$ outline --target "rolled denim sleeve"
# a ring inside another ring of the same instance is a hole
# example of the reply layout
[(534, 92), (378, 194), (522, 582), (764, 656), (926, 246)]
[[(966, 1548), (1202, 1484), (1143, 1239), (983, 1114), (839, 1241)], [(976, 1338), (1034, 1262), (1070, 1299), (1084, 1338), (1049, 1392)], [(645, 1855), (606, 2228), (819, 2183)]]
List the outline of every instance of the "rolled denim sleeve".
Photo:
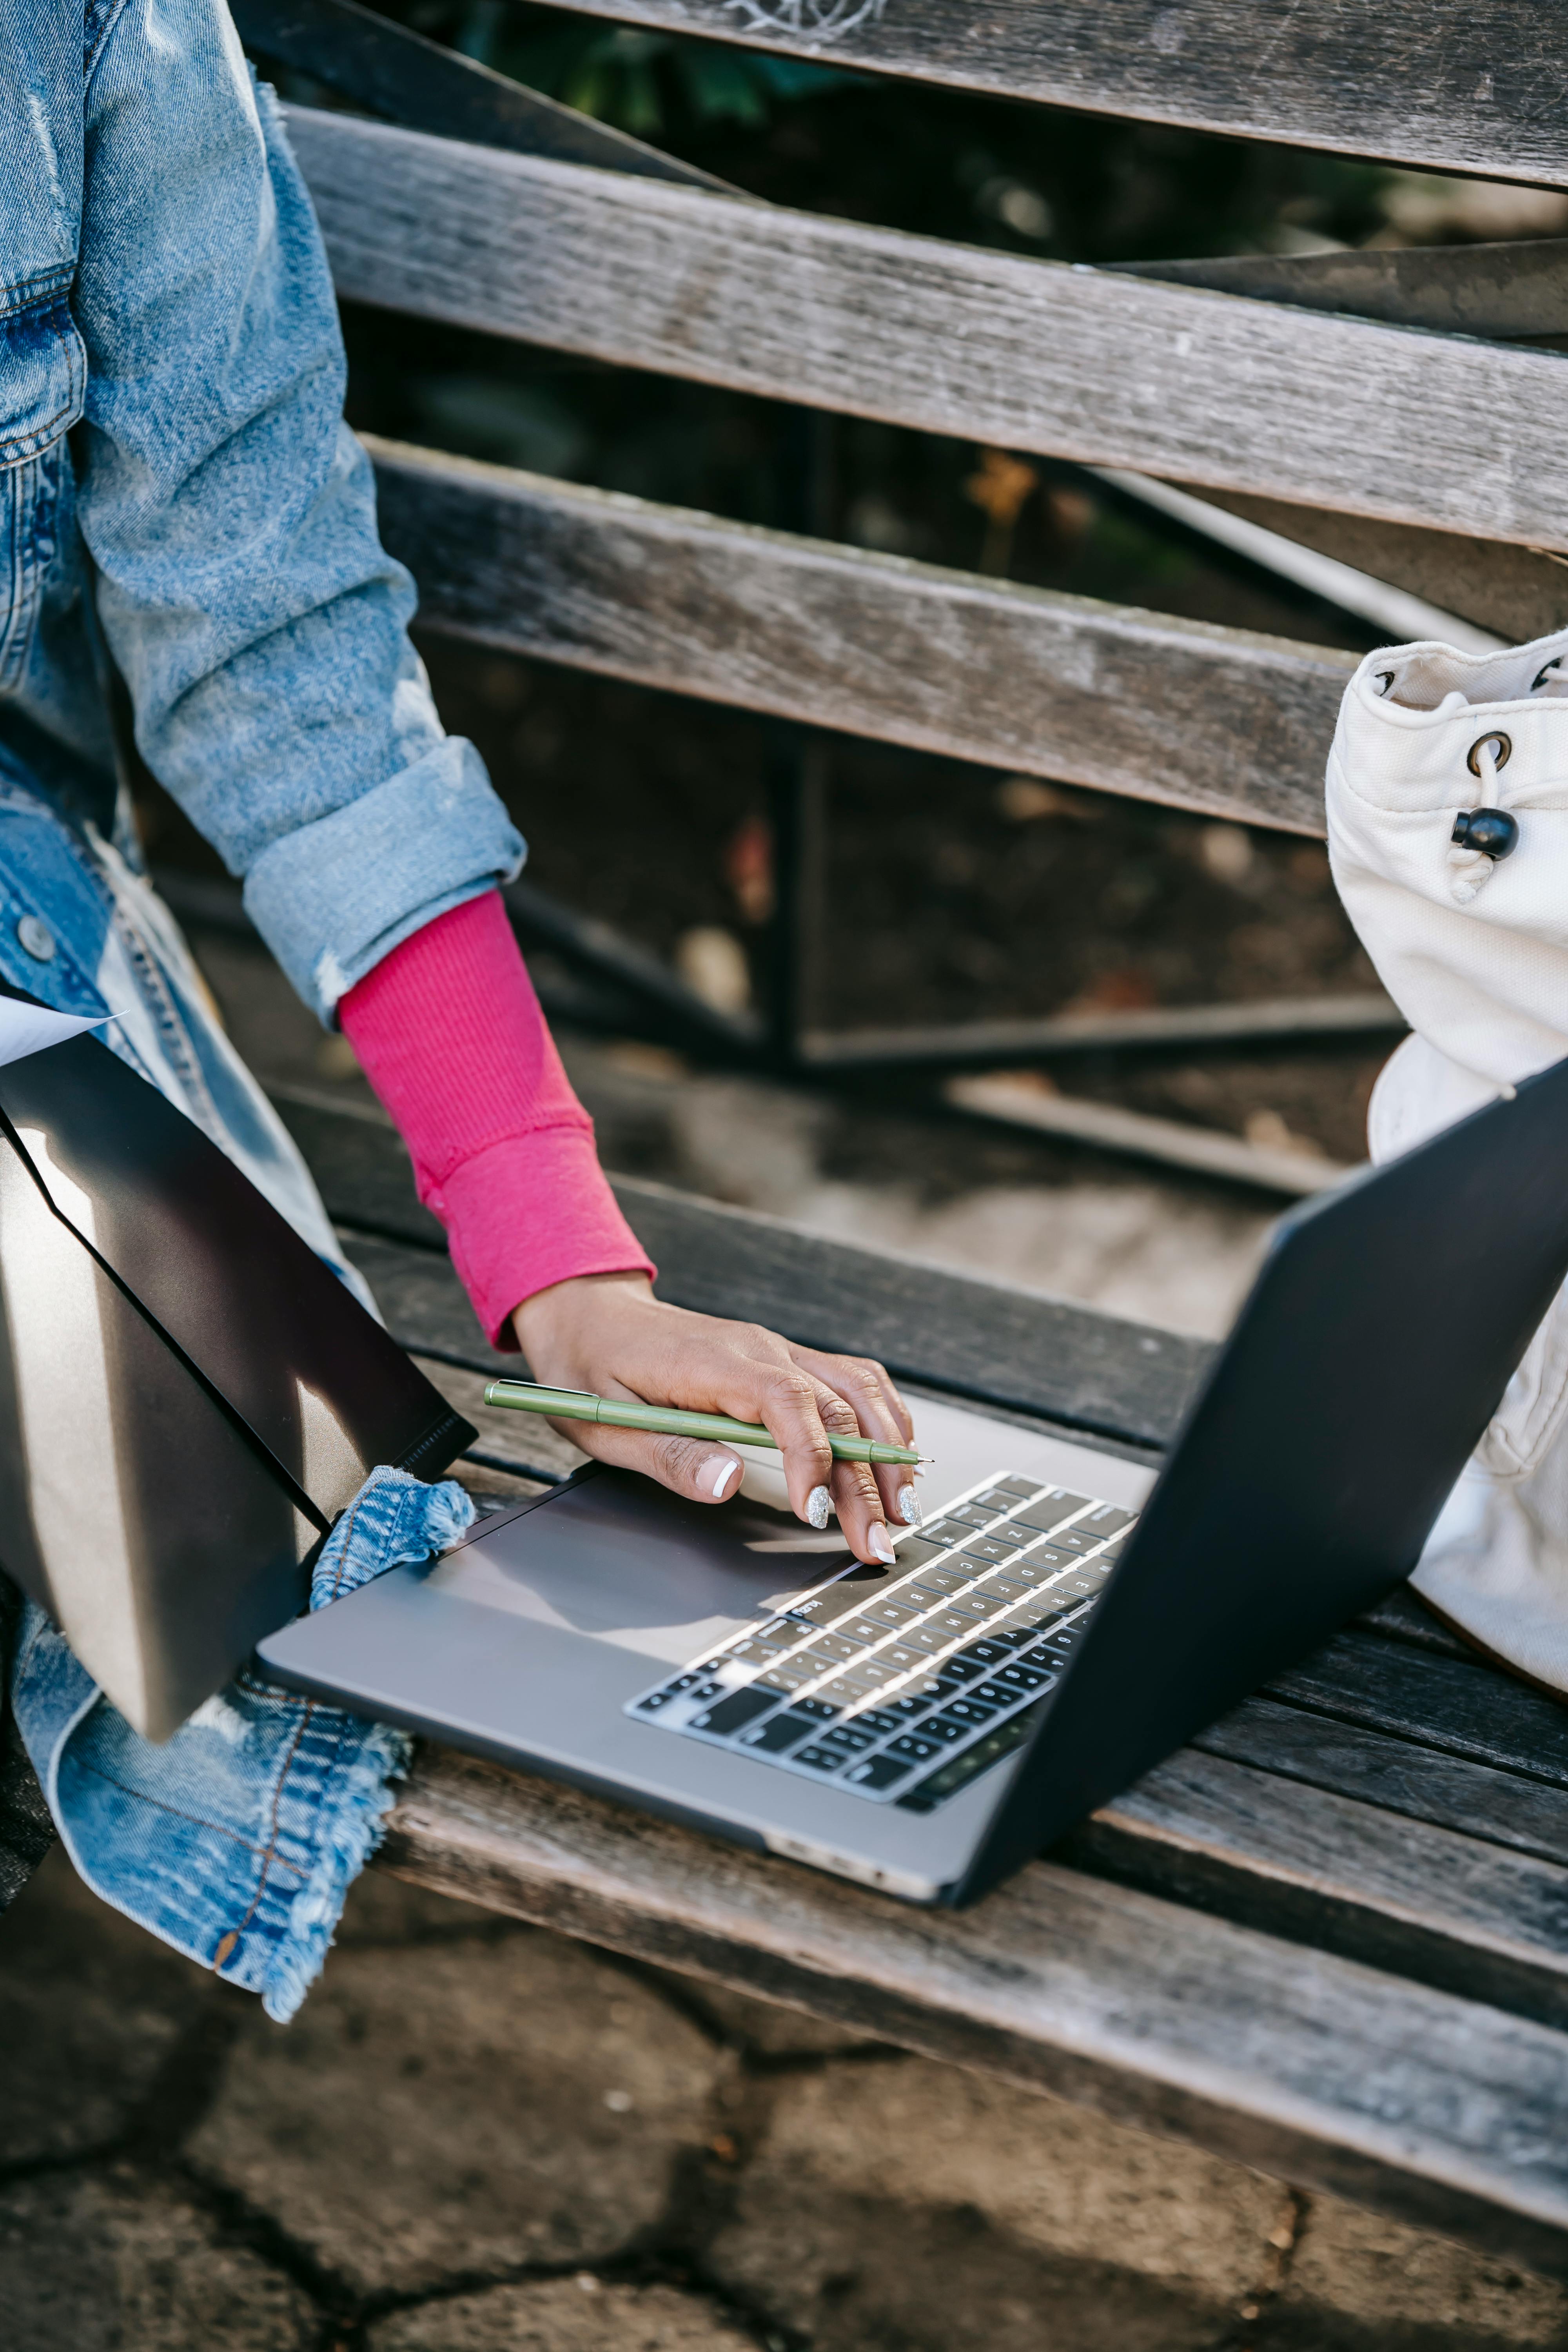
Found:
[(99, 605), (106, 636), (131, 689), (142, 756), (245, 886), (246, 907), (301, 995), (328, 1021), (340, 997), (408, 935), (518, 869), (525, 851), (470, 744), (445, 735), (406, 630), (416, 603), (410, 576), (379, 545), (369, 461), (341, 419), (346, 371), (330, 276), (314, 215), (269, 93), (255, 86), (222, 0), (124, 0), (89, 81), (82, 257), (73, 304), (89, 362), (80, 453), (80, 527), (100, 574)]

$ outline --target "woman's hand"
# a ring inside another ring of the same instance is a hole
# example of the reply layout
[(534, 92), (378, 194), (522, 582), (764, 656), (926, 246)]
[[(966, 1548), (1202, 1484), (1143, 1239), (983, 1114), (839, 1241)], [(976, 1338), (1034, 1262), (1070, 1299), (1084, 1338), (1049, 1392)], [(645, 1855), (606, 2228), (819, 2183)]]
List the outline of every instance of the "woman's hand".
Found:
[[(894, 1553), (886, 1522), (917, 1524), (920, 1515), (910, 1469), (835, 1461), (828, 1447), (828, 1432), (908, 1445), (913, 1437), (910, 1415), (886, 1371), (873, 1361), (801, 1348), (760, 1327), (689, 1313), (658, 1301), (642, 1274), (606, 1274), (566, 1280), (525, 1300), (511, 1319), (534, 1379), (550, 1385), (727, 1416), (766, 1426), (780, 1446), (792, 1507), (810, 1526), (825, 1528), (832, 1501), (849, 1548), (863, 1560), (891, 1561)], [(734, 1450), (708, 1441), (562, 1421), (553, 1424), (590, 1455), (645, 1473), (678, 1493), (703, 1502), (721, 1502), (736, 1490), (743, 1464)]]

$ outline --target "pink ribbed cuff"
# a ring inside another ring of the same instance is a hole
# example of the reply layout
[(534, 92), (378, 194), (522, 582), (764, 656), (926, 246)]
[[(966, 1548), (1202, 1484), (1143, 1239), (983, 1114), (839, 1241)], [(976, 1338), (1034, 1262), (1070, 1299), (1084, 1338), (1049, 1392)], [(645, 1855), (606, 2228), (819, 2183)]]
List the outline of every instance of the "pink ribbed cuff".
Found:
[(592, 1274), (651, 1269), (626, 1225), (597, 1160), (592, 1133), (564, 1127), (504, 1139), (458, 1164), (428, 1202), (447, 1228), (453, 1262), (493, 1347), (516, 1349), (508, 1318), (524, 1298), (563, 1280)]
[(569, 1086), (499, 896), (492, 890), (441, 916), (403, 942), (340, 1001), (340, 1022), (372, 1084), (409, 1146), (419, 1195), (447, 1230), (452, 1257), (492, 1346), (515, 1349), (509, 1317), (524, 1299), (561, 1281), (596, 1273), (654, 1270), (622, 1216), (595, 1156), (591, 1123)]

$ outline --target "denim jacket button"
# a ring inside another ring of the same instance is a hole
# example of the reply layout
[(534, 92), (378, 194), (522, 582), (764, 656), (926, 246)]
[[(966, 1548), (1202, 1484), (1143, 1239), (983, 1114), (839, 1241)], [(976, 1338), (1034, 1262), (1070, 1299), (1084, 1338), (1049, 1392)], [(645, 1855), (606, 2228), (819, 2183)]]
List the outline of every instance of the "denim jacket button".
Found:
[(31, 913), (22, 916), (16, 925), (16, 937), (21, 946), (29, 957), (40, 962), (49, 962), (58, 952), (56, 938), (47, 924)]

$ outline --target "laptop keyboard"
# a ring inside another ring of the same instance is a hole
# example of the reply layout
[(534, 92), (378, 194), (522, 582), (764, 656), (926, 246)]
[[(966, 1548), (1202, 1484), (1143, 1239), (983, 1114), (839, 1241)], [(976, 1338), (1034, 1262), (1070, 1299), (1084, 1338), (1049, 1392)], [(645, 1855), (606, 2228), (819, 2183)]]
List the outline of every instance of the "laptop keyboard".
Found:
[(626, 1712), (654, 1726), (725, 1748), (868, 1799), (929, 1811), (1026, 1740), (1111, 1573), (1135, 1515), (1110, 1504), (1032, 1479), (1002, 1473), (957, 1502), (931, 1527), (896, 1537), (897, 1565), (879, 1571), (849, 1559), (829, 1580), (629, 1703)]

